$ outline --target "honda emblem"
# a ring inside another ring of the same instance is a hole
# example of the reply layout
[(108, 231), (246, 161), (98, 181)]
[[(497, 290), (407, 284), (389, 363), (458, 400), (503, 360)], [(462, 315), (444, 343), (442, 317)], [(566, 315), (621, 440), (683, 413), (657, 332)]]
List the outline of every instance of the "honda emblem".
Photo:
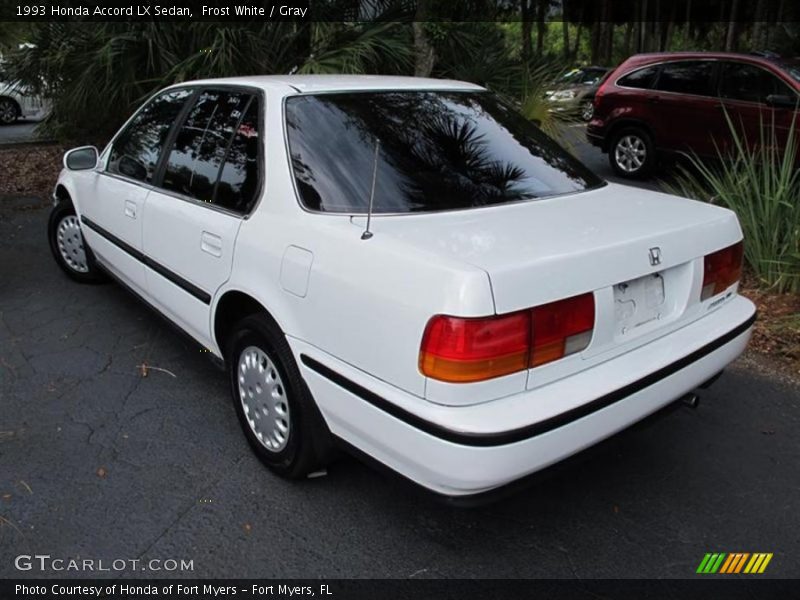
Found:
[(661, 251), (659, 247), (649, 248), (649, 258), (651, 266), (657, 266), (661, 264)]

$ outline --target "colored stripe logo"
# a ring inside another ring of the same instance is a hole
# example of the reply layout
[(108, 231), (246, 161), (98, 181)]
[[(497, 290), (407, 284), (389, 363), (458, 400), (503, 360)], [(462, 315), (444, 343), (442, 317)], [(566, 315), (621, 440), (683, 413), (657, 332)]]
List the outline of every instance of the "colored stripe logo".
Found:
[(701, 574), (760, 574), (765, 572), (767, 566), (773, 557), (773, 553), (706, 553), (700, 564), (697, 568), (696, 573)]

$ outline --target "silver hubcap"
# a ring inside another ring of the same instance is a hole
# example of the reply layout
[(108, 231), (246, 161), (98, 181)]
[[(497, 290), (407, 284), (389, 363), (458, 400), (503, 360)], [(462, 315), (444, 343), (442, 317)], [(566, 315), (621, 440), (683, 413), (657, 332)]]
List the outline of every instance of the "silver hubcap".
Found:
[(584, 104), (582, 115), (583, 119), (587, 121), (591, 120), (593, 116), (593, 105), (590, 101)]
[(646, 158), (646, 147), (643, 140), (639, 137), (635, 135), (627, 135), (620, 139), (615, 149), (615, 160), (617, 164), (624, 172), (631, 173), (638, 171), (644, 163)]
[(86, 273), (89, 271), (84, 248), (84, 243), (81, 232), (78, 219), (75, 215), (70, 215), (63, 218), (60, 222), (57, 229), (57, 243), (59, 251), (66, 264), (72, 269), (79, 273)]
[(7, 123), (13, 122), (16, 118), (16, 108), (12, 102), (6, 100), (1, 102), (0, 103), (0, 122)]
[(286, 446), (290, 433), (290, 418), (288, 401), (286, 391), (277, 368), (266, 354), (259, 347), (249, 346), (241, 353), (238, 366), (238, 387), (244, 413), (251, 429), (263, 446), (272, 452), (279, 452)]

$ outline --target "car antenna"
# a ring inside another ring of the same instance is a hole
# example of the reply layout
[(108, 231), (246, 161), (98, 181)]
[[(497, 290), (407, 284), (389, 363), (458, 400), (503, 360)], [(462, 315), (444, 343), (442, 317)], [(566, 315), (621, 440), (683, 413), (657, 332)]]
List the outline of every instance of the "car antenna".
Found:
[(377, 175), (377, 170), (380, 147), (380, 139), (376, 137), (375, 140), (375, 147), (373, 163), (373, 168), (371, 188), (369, 199), (366, 228), (361, 237), (362, 240), (367, 240), (373, 237), (373, 233), (370, 231), (371, 219), (373, 208), (374, 199)]

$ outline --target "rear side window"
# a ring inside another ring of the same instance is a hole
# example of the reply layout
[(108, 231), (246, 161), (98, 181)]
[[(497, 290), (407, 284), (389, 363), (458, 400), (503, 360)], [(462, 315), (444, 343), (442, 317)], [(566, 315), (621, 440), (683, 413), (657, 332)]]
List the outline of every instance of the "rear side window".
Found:
[(546, 197), (602, 186), (602, 181), (531, 123), (487, 92), (382, 91), (293, 96), (286, 100), (286, 121), (292, 166), (301, 201), (309, 209), (326, 212), (363, 213), (368, 209), (373, 170), (376, 166), (374, 209), (376, 213), (406, 213), (471, 208)]
[(113, 144), (107, 168), (108, 172), (120, 175), (148, 183), (152, 181), (161, 152), (172, 125), (192, 92), (188, 90), (173, 90), (159, 95), (142, 108), (133, 120), (117, 138)]
[(706, 96), (713, 96), (712, 82), (714, 63), (709, 61), (682, 61), (663, 65), (657, 83), (656, 88), (661, 91)]
[(658, 72), (658, 66), (653, 66), (637, 70), (623, 77), (618, 81), (618, 85), (631, 88), (640, 89), (652, 89), (654, 85)]
[(776, 77), (765, 70), (753, 65), (749, 65), (738, 63), (724, 63), (720, 81), (719, 94), (721, 98), (751, 102), (766, 102), (766, 97), (772, 94), (781, 95), (795, 95), (794, 91)]
[(239, 213), (249, 213), (255, 201), (259, 183), (258, 148), (260, 143), (259, 124), (259, 103), (258, 98), (254, 97), (241, 121), (238, 125), (231, 141), (227, 156), (220, 175), (214, 199), (214, 204)]
[(220, 171), (225, 160), (231, 140), (252, 98), (251, 94), (237, 91), (205, 90), (200, 94), (177, 135), (167, 160), (161, 187), (209, 203), (214, 202), (214, 194)]

